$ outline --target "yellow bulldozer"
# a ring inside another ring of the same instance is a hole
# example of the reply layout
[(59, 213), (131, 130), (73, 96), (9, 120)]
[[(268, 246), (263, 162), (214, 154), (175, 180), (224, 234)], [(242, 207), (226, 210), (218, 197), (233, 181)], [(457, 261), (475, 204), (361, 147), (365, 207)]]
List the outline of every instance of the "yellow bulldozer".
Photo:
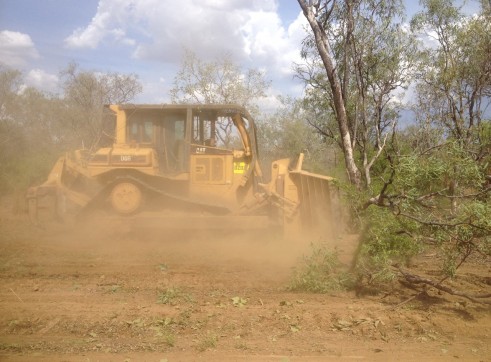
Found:
[(178, 105), (174, 104), (142, 105), (125, 104), (106, 106), (106, 113), (110, 114), (115, 126), (111, 143), (92, 152), (85, 149), (71, 151), (58, 159), (47, 179), (42, 185), (30, 188), (27, 193), (28, 211), (33, 224), (40, 225), (46, 217), (61, 220), (69, 218), (82, 218), (98, 209), (108, 215), (126, 218), (125, 222), (173, 228), (246, 229), (277, 227), (288, 230), (327, 230), (331, 219), (334, 190), (332, 178), (302, 170), (303, 154), (294, 164), (288, 159), (273, 161), (271, 168), (271, 181), (265, 182), (260, 164), (255, 122), (245, 108), (235, 105)]

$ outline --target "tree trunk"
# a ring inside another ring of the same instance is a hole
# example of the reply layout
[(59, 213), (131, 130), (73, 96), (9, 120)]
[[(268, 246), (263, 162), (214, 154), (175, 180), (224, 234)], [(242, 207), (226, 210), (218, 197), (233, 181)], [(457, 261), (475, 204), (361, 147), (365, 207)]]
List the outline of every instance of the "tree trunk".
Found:
[(297, 0), (313, 31), (315, 38), (318, 51), (326, 71), (333, 97), (334, 105), (338, 126), (342, 141), (342, 147), (347, 171), (350, 182), (359, 189), (361, 188), (361, 174), (354, 160), (352, 143), (351, 142), (351, 136), (349, 132), (348, 122), (340, 81), (328, 50), (328, 45), (327, 36), (322, 26), (317, 20), (312, 5), (307, 5), (307, 0)]

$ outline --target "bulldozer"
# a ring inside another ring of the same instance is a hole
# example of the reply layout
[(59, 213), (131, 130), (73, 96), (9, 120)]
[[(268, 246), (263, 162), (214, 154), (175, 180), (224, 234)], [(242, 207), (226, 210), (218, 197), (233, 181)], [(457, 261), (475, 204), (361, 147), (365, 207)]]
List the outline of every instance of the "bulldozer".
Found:
[(124, 218), (125, 222), (172, 228), (242, 229), (277, 228), (287, 232), (328, 229), (331, 218), (334, 193), (333, 178), (302, 170), (303, 154), (294, 163), (287, 158), (271, 162), (271, 180), (265, 181), (260, 163), (255, 121), (243, 106), (224, 104), (120, 104), (104, 106), (114, 126), (110, 143), (93, 151), (84, 149), (70, 151), (57, 160), (46, 181), (41, 185), (29, 188), (26, 197), (30, 220), (37, 225), (42, 225), (47, 220), (79, 220), (97, 211), (113, 217)]

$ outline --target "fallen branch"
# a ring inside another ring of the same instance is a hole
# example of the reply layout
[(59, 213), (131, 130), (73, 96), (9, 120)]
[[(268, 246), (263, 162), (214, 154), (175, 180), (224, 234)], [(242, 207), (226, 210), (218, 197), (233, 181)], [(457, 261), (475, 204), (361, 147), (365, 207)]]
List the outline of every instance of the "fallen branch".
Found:
[(399, 267), (397, 267), (399, 271), (404, 277), (406, 281), (412, 284), (423, 284), (431, 286), (437, 289), (452, 295), (460, 296), (470, 300), (476, 303), (491, 305), (491, 301), (481, 299), (491, 298), (491, 293), (485, 294), (473, 294), (465, 293), (461, 291), (453, 289), (447, 286), (442, 285), (438, 282), (433, 281), (433, 280), (409, 273), (403, 270)]
[(9, 288), (12, 293), (18, 298), (20, 302), (24, 303), (24, 301), (16, 294), (12, 288)]
[(414, 295), (407, 299), (401, 302), (396, 305), (390, 307), (385, 310), (390, 310), (392, 311), (405, 304), (409, 302), (418, 297), (421, 293)]

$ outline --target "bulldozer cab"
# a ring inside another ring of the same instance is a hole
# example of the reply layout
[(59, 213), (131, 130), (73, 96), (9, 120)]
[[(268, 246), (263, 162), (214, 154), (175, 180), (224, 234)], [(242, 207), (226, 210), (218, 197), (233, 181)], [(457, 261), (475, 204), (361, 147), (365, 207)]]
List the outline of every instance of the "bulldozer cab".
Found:
[(148, 111), (144, 112), (134, 112), (127, 118), (126, 133), (127, 140), (122, 141), (132, 148), (151, 148), (155, 149), (159, 164), (160, 173), (182, 172), (185, 168), (184, 150), (186, 125), (186, 119), (185, 114), (180, 114), (175, 112), (163, 113), (151, 112)]
[[(206, 179), (210, 182), (227, 182), (225, 172), (228, 164), (231, 172), (240, 173), (245, 173), (247, 160), (257, 157), (255, 148), (250, 140), (255, 139), (255, 131), (252, 119), (243, 108), (236, 106), (215, 106), (211, 105), (203, 106), (160, 105), (156, 106), (148, 105), (112, 105), (108, 107), (114, 112), (116, 119), (116, 141), (113, 148), (146, 149), (153, 149), (158, 162), (158, 173), (162, 175), (175, 175), (181, 173), (190, 173), (192, 181), (199, 182)], [(213, 164), (206, 168), (208, 161)], [(131, 156), (126, 157), (130, 163)], [(232, 163), (235, 158), (238, 162)], [(209, 173), (208, 177), (203, 176)]]

